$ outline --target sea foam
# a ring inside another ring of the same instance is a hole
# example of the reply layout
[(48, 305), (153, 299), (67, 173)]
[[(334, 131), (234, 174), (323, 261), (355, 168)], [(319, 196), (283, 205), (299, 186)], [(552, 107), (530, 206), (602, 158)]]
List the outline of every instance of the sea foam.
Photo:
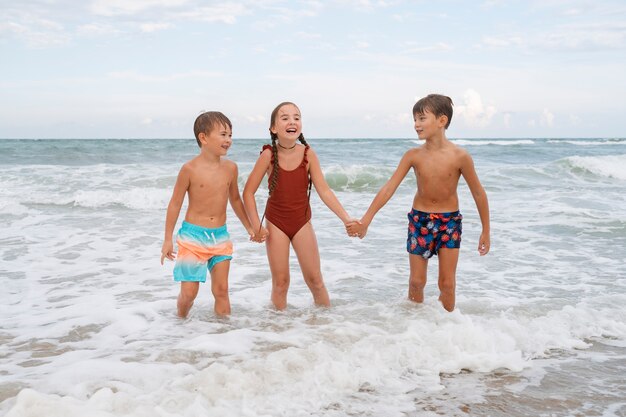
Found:
[(572, 156), (565, 159), (566, 163), (574, 169), (574, 171), (581, 171), (590, 173), (598, 176), (626, 180), (626, 154), (619, 155), (591, 156)]

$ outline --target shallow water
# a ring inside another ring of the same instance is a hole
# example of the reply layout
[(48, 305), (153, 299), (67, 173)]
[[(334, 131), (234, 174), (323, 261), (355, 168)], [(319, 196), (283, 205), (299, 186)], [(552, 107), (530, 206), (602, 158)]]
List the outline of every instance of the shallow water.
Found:
[[(229, 229), (236, 247), (229, 280), (233, 315), (227, 319), (214, 318), (210, 288), (203, 286), (188, 320), (175, 318), (176, 285), (171, 279), (172, 262), (159, 266), (165, 210), (179, 166), (197, 152), (195, 141), (149, 140), (0, 141), (0, 221), (5, 226), (0, 241), (0, 413), (9, 416), (171, 416), (175, 415), (240, 416), (513, 416), (626, 416), (626, 312), (626, 266), (622, 258), (626, 244), (626, 139), (549, 140), (475, 140), (456, 141), (472, 153), (478, 173), (489, 195), (492, 219), (492, 252), (480, 258), (475, 249), (481, 226), (467, 186), (459, 186), (464, 232), (457, 278), (457, 310), (450, 315), (437, 304), (436, 259), (432, 260), (424, 305), (407, 302), (406, 214), (410, 208), (416, 180), (408, 176), (391, 201), (378, 214), (365, 240), (348, 239), (339, 220), (312, 194), (313, 222), (319, 241), (324, 276), (334, 306), (329, 309), (314, 308), (294, 258), (288, 311), (278, 313), (269, 307), (270, 279), (264, 247), (247, 241), (242, 227), (229, 211)], [(405, 152), (417, 140), (311, 140), (328, 180), (349, 213), (360, 217)], [(241, 188), (264, 141), (236, 140), (228, 155), (239, 164)], [(260, 190), (257, 203), (264, 205), (266, 191)]]

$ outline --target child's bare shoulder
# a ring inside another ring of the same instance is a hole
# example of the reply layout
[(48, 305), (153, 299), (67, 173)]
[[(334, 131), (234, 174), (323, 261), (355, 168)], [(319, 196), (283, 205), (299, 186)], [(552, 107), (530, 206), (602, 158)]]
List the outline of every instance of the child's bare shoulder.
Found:
[(269, 146), (264, 146), (264, 147), (259, 156), (259, 161), (262, 161), (268, 164), (269, 164), (272, 158), (272, 154), (273, 152), (272, 148)]
[(193, 158), (182, 165), (179, 171), (179, 175), (187, 175), (187, 176), (191, 175), (194, 170), (195, 166), (195, 161), (194, 163), (195, 158)]
[(233, 161), (232, 160), (222, 159), (220, 163), (221, 168), (226, 174), (227, 175), (231, 176), (238, 175), (238, 168), (237, 164)]
[(420, 158), (423, 157), (424, 153), (424, 149), (421, 147), (413, 147), (415, 148), (411, 148), (406, 151), (403, 157), (408, 159), (409, 161), (413, 163), (419, 161)]
[(453, 156), (459, 161), (467, 160), (468, 158), (471, 159), (471, 157), (469, 153), (466, 149), (451, 142), (450, 143), (450, 150)]

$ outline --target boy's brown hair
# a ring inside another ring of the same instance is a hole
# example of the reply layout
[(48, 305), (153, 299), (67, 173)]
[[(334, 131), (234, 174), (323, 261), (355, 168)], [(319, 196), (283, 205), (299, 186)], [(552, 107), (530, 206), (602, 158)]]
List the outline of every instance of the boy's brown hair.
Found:
[(232, 130), (232, 125), (230, 121), (223, 113), (215, 111), (209, 111), (201, 114), (197, 117), (194, 123), (194, 134), (197, 141), (199, 147), (201, 147), (201, 143), (199, 139), (199, 134), (202, 133), (208, 134), (214, 129), (220, 126), (227, 127)]
[(427, 111), (434, 114), (437, 117), (444, 115), (448, 118), (445, 128), (449, 128), (453, 113), (453, 103), (450, 97), (438, 94), (430, 94), (416, 102), (413, 108), (413, 115), (419, 114), (423, 114)]

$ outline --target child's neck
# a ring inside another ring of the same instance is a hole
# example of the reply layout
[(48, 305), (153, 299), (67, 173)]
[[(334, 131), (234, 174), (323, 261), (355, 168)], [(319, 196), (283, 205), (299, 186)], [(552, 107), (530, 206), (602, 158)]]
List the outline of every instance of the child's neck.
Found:
[(289, 153), (295, 150), (296, 144), (297, 146), (297, 141), (290, 143), (290, 141), (284, 140), (281, 142), (279, 138), (277, 141), (276, 139), (276, 144), (279, 151), (280, 152), (285, 152)]
[(215, 163), (219, 163), (221, 159), (221, 155), (218, 155), (210, 153), (211, 152), (201, 150), (199, 157), (205, 162), (213, 164)]
[(444, 132), (440, 134), (437, 134), (425, 139), (425, 142), (423, 146), (429, 149), (432, 149), (439, 148), (444, 145), (447, 141), (447, 139)]

